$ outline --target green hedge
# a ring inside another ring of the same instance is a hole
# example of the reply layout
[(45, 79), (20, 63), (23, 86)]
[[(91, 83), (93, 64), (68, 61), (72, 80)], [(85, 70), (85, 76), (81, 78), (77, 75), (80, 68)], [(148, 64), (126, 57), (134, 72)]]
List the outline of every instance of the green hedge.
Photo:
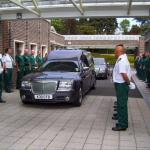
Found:
[[(107, 63), (108, 61), (110, 65), (114, 65), (116, 61), (116, 59), (114, 55), (115, 54), (102, 54), (96, 53), (92, 53), (93, 57), (100, 58), (101, 58), (101, 57), (106, 59), (107, 61)], [(134, 55), (128, 55), (128, 58), (131, 65), (135, 64), (134, 63)]]

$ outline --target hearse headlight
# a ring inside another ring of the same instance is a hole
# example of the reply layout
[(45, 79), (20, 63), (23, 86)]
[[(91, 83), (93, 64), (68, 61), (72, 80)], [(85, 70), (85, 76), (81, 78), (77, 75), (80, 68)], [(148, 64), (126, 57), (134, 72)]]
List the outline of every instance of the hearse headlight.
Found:
[(66, 81), (61, 81), (59, 82), (58, 91), (70, 91), (72, 89), (73, 81), (71, 80), (64, 80)]
[(21, 86), (24, 87), (31, 87), (31, 82), (27, 81), (22, 81), (22, 82)]

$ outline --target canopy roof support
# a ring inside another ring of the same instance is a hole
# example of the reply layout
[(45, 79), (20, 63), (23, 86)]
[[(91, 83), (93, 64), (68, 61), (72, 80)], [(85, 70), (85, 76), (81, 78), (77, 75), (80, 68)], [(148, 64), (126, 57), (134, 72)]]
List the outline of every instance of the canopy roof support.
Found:
[(127, 15), (130, 15), (130, 13), (132, 5), (132, 0), (129, 0), (128, 5)]
[[(5, 20), (18, 19), (16, 14), (22, 14), (21, 19), (46, 18), (44, 19), (61, 18), (73, 18), (88, 17), (86, 18), (95, 17), (129, 17), (150, 16), (150, 1), (148, 0), (144, 0), (144, 2), (141, 0), (134, 2), (136, 1), (130, 0), (106, 0), (109, 2), (100, 2), (100, 0), (95, 2), (91, 2), (94, 0), (82, 1), (84, 0), (60, 0), (62, 1), (54, 0), (8, 0), (6, 3), (5, 0), (0, 0), (0, 18), (1, 20)], [(10, 2), (12, 3), (8, 3), (8, 1)]]
[(32, 0), (32, 2), (34, 6), (36, 11), (39, 12), (40, 12), (38, 8), (38, 5), (37, 0)]
[(82, 6), (82, 0), (80, 0), (80, 5), (79, 7), (74, 0), (70, 0), (70, 1), (73, 5), (81, 14), (82, 16), (84, 13), (84, 12), (82, 8), (80, 6)]
[[(40, 16), (40, 13), (34, 10), (23, 5), (21, 3), (19, 0), (8, 0), (12, 3), (13, 3), (22, 8), (38, 16)], [(33, 0), (34, 2), (36, 1), (34, 0)], [(36, 3), (35, 2), (35, 4), (36, 4)]]

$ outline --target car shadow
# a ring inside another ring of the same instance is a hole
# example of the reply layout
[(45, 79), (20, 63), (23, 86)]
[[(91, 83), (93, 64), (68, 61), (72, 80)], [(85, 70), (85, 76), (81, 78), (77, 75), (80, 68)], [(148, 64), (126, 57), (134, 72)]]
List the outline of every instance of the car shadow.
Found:
[(70, 109), (74, 107), (76, 106), (71, 105), (73, 104), (65, 103), (31, 103), (25, 104), (21, 103), (22, 106), (24, 107), (33, 108), (48, 109)]

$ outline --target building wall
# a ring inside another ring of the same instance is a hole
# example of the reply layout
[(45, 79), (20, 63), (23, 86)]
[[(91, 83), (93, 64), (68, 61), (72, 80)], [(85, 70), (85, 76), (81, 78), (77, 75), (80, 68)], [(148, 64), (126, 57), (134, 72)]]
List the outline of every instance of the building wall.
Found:
[(150, 51), (150, 31), (146, 33), (145, 36), (145, 49), (146, 51)]
[(3, 53), (4, 53), (5, 48), (9, 47), (10, 43), (9, 36), (10, 34), (9, 25), (8, 21), (0, 21), (0, 52)]
[(2, 21), (0, 21), (0, 51), (1, 53), (3, 48), (2, 41), (2, 30), (3, 32), (2, 27)]
[(50, 34), (50, 38), (51, 50), (52, 50), (59, 47), (65, 47), (65, 40), (64, 36), (57, 33), (51, 31)]
[(120, 44), (124, 44), (125, 47), (138, 47), (139, 45), (139, 41), (134, 41), (124, 40), (126, 41), (120, 40), (121, 41), (117, 40), (116, 41), (110, 40), (85, 40), (87, 41), (83, 40), (79, 41), (80, 40), (75, 40), (71, 41), (65, 41), (67, 46), (70, 47), (74, 46), (72, 47), (79, 46), (85, 48), (91, 48), (89, 47), (94, 48), (113, 48), (116, 46), (114, 45)]
[(40, 48), (41, 50), (41, 45), (46, 45), (48, 50), (49, 46), (49, 40), (50, 24), (46, 21), (41, 19), (37, 19), (35, 20), (20, 20), (10, 21), (11, 25), (11, 36), (12, 34), (11, 41), (11, 47), (14, 48), (13, 44), (14, 40), (18, 40), (26, 42), (25, 43), (25, 48), (29, 48), (27, 49), (31, 48), (29, 47), (30, 43), (34, 43), (37, 44), (39, 50)]
[(145, 49), (145, 44), (144, 37), (140, 37), (139, 44), (138, 48), (139, 46), (139, 53), (144, 53)]

